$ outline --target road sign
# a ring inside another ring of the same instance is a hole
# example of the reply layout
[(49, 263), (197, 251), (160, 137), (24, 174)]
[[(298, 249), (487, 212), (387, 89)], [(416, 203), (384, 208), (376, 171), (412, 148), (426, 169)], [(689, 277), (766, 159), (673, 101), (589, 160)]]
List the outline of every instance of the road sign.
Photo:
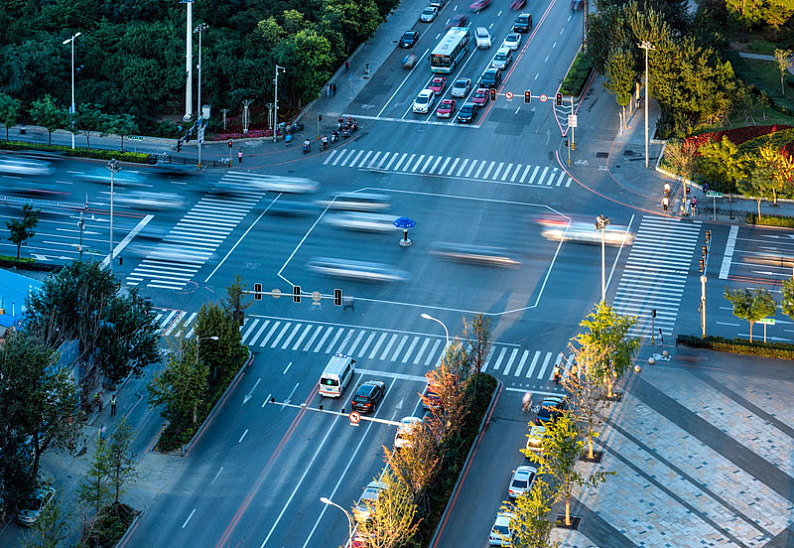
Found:
[(318, 291), (313, 291), (311, 295), (313, 301), (317, 302), (321, 301), (322, 297), (322, 294)]
[(141, 136), (130, 135), (126, 137), (129, 139), (127, 140), (136, 141), (143, 141), (143, 137)]
[(758, 319), (757, 323), (767, 325), (775, 325), (775, 319), (771, 318), (764, 318), (759, 320)]
[(539, 96), (539, 100), (542, 102), (546, 102), (548, 100), (548, 96), (544, 94), (543, 94)]
[(721, 192), (709, 190), (707, 191), (706, 192), (706, 197), (718, 198), (722, 198), (723, 194)]
[(360, 414), (358, 412), (352, 411), (349, 415), (350, 422), (355, 425), (356, 425), (360, 422), (361, 418)]
[(578, 127), (577, 122), (578, 122), (577, 115), (573, 114), (572, 115), (568, 115), (568, 123), (569, 127), (574, 128)]
[(282, 292), (278, 289), (276, 288), (271, 291), (271, 293), (272, 297), (277, 299), (278, 297), (279, 299), (282, 294)]
[(505, 98), (508, 100), (512, 100), (513, 96), (514, 96), (512, 92), (506, 92), (505, 94)]

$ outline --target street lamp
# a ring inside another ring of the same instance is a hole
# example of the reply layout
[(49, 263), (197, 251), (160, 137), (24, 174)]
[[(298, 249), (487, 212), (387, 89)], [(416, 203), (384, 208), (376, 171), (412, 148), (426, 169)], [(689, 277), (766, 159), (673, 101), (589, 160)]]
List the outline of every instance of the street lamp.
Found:
[(450, 343), (449, 336), (449, 332), (445, 324), (437, 318), (433, 317), (426, 313), (422, 313), (421, 316), (424, 319), (431, 320), (436, 322), (440, 324), (443, 328), (445, 332), (446, 345), (448, 348)]
[(180, 0), (180, 4), (186, 4), (187, 8), (186, 21), (186, 94), (185, 113), (182, 119), (186, 122), (190, 122), (193, 118), (192, 111), (192, 26), (192, 10), (193, 0)]
[(601, 277), (602, 301), (604, 303), (606, 302), (605, 295), (605, 232), (606, 228), (609, 224), (609, 218), (603, 215), (601, 215), (596, 218), (596, 229), (601, 230), (602, 234), (602, 238)]
[[(74, 45), (75, 39), (83, 33), (78, 32), (69, 39), (63, 41), (63, 45), (71, 43), (71, 103), (70, 112), (73, 117), (76, 113), (75, 100), (75, 47)], [(72, 144), (71, 148), (75, 150), (75, 135), (72, 131)]]
[(655, 47), (648, 41), (642, 41), (638, 46), (645, 51), (645, 110), (645, 167), (649, 168), (649, 153), (648, 130), (648, 113), (649, 91), (649, 80), (648, 57), (648, 50), (655, 50)]
[(199, 43), (198, 52), (199, 56), (198, 63), (198, 86), (197, 109), (197, 127), (198, 155), (197, 165), (200, 170), (201, 166), (201, 158), (203, 135), (203, 112), (201, 100), (202, 66), (202, 33), (209, 28), (209, 25), (205, 23), (201, 23), (195, 27), (193, 32), (198, 33), (199, 39)]
[(321, 497), (320, 500), (323, 503), (327, 505), (333, 506), (341, 510), (345, 515), (348, 521), (349, 534), (348, 541), (348, 545), (352, 543), (353, 531), (354, 527), (353, 523), (353, 519), (349, 512), (339, 505), (335, 503), (326, 497)]
[(275, 70), (275, 87), (274, 110), (274, 124), (273, 141), (276, 142), (277, 140), (278, 118), (278, 81), (279, 71), (286, 72), (286, 68), (280, 66), (276, 63)]
[(111, 178), (110, 209), (109, 238), (110, 245), (109, 262), (111, 275), (113, 272), (113, 227), (114, 205), (114, 174), (118, 173), (121, 169), (118, 160), (113, 159), (105, 166), (110, 170)]

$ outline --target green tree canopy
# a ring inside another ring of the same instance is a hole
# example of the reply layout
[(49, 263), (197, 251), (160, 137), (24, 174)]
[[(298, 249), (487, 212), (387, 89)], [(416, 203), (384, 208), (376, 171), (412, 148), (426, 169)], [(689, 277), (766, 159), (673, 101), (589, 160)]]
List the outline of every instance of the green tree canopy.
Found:
[(30, 115), (35, 124), (45, 127), (48, 131), (50, 145), (53, 131), (65, 127), (68, 114), (66, 110), (57, 106), (50, 95), (46, 95), (43, 99), (35, 101), (31, 104)]
[(6, 140), (9, 140), (9, 128), (14, 126), (16, 124), (20, 114), (21, 101), (3, 93), (0, 93), (0, 120), (6, 128)]
[(33, 229), (37, 224), (39, 219), (40, 209), (36, 210), (29, 204), (23, 204), (22, 219), (10, 219), (6, 221), (6, 225), (11, 235), (7, 239), (17, 246), (17, 259), (19, 259), (21, 247), (26, 241), (36, 235)]
[(753, 339), (753, 326), (757, 321), (765, 318), (774, 317), (776, 310), (776, 304), (771, 294), (768, 290), (761, 288), (752, 290), (748, 289), (743, 289), (731, 290), (726, 287), (724, 293), (725, 298), (731, 302), (733, 309), (733, 313), (736, 317), (748, 321), (750, 326), (750, 343)]

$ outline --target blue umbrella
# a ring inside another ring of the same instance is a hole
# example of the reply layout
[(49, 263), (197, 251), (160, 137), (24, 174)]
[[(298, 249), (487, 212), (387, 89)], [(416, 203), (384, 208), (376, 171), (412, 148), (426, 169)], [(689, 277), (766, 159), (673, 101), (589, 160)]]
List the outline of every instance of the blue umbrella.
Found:
[(404, 230), (404, 235), (403, 239), (399, 242), (401, 246), (409, 246), (413, 243), (408, 237), (408, 229), (416, 226), (416, 222), (408, 217), (401, 217), (396, 219), (393, 224), (396, 228), (400, 228)]

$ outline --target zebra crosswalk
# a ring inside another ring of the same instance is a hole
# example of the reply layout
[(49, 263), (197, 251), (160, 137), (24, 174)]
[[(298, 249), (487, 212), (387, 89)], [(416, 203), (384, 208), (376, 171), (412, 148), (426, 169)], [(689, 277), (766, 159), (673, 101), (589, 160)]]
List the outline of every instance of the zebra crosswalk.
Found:
[(393, 173), (430, 175), (518, 185), (524, 185), (540, 187), (569, 187), (572, 181), (565, 171), (555, 167), (465, 158), (437, 155), (416, 154), (396, 152), (341, 148), (332, 150), (322, 165), (363, 169), (369, 169)]
[[(242, 342), (254, 351), (269, 349), (329, 355), (338, 352), (354, 356), (360, 360), (389, 362), (400, 367), (417, 367), (423, 370), (438, 365), (446, 347), (444, 337), (404, 331), (352, 326), (343, 324), (324, 323), (273, 317), (249, 316), (241, 328)], [(517, 345), (497, 342), (492, 347), (482, 368), (483, 372), (521, 382), (547, 382), (552, 380), (554, 365), (564, 366), (571, 362), (571, 357), (558, 352), (528, 349)], [(196, 314), (178, 310), (157, 309), (157, 319), (162, 336), (193, 338)]]
[[(216, 250), (264, 195), (264, 190), (250, 190), (247, 185), (256, 180), (258, 176), (242, 172), (228, 171), (215, 187), (219, 192), (204, 195), (165, 236), (162, 241), (149, 250), (144, 258), (127, 277), (126, 284), (133, 286), (145, 285), (150, 288), (179, 290), (184, 287), (204, 264), (212, 258)], [(224, 193), (223, 190), (233, 190), (233, 193)]]
[[(701, 221), (681, 221), (677, 219), (645, 215), (641, 222), (619, 283), (613, 306), (617, 313), (637, 316), (637, 321), (630, 332), (632, 336), (650, 338), (652, 329), (667, 336), (672, 336), (686, 283), (694, 267), (693, 256), (698, 246), (701, 227)], [(656, 316), (652, 319), (652, 310), (656, 310)]]

